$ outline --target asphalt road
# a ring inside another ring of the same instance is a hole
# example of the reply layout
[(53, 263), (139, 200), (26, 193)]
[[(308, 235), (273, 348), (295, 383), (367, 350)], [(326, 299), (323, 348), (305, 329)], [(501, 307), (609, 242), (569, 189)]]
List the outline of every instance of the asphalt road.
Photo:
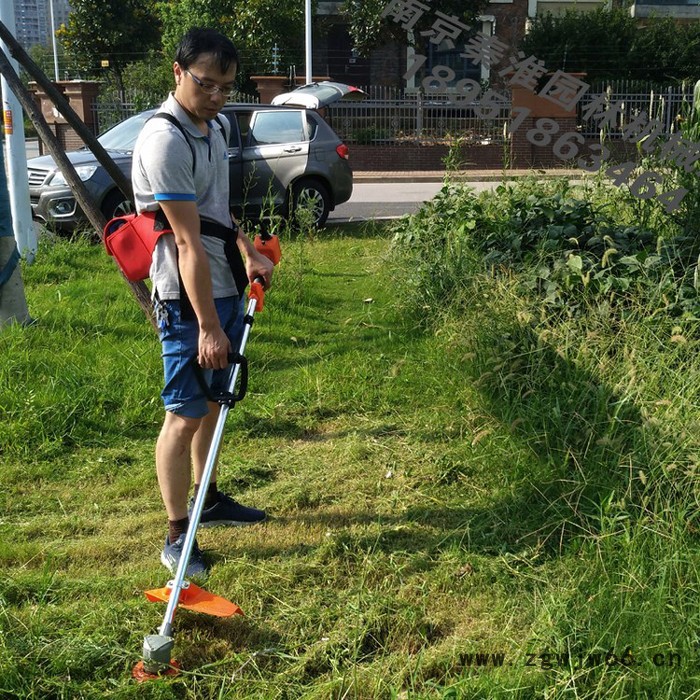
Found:
[[(352, 196), (349, 201), (338, 206), (329, 216), (328, 223), (342, 223), (375, 219), (390, 219), (413, 213), (418, 210), (422, 203), (433, 198), (442, 186), (442, 182), (355, 182)], [(469, 186), (478, 192), (497, 186), (499, 182), (468, 182)]]

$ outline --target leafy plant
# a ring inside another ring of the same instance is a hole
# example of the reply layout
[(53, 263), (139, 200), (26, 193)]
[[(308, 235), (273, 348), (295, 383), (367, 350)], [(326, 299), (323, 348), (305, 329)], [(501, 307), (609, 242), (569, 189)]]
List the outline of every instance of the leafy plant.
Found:
[(608, 8), (600, 6), (593, 11), (568, 10), (562, 14), (545, 13), (536, 17), (529, 32), (525, 34), (518, 47), (527, 55), (533, 55), (542, 60), (549, 70), (559, 69), (568, 72), (584, 73), (587, 80), (610, 78), (644, 79), (664, 81), (688, 79), (697, 75), (697, 48), (700, 32), (697, 23), (689, 22), (681, 25), (670, 18), (651, 17), (646, 19), (642, 28), (637, 19), (630, 16), (628, 9), (621, 7)]
[(672, 222), (663, 228), (641, 225), (640, 221), (656, 222), (655, 216), (640, 216), (637, 209), (653, 206), (620, 189), (613, 189), (603, 181), (595, 181), (583, 189), (571, 186), (565, 178), (544, 182), (528, 179), (521, 182), (498, 185), (494, 193), (476, 195), (463, 185), (447, 184), (435, 199), (414, 217), (405, 219), (397, 225), (394, 242), (398, 260), (410, 259), (408, 288), (414, 289), (415, 298), (450, 297), (461, 289), (475, 270), (488, 269), (497, 275), (517, 272), (519, 284), (552, 311), (570, 314), (584, 312), (596, 300), (624, 310), (630, 290), (641, 285), (667, 313), (674, 315), (695, 315), (700, 313), (700, 301), (693, 268), (683, 264), (688, 255), (686, 238), (679, 236)]

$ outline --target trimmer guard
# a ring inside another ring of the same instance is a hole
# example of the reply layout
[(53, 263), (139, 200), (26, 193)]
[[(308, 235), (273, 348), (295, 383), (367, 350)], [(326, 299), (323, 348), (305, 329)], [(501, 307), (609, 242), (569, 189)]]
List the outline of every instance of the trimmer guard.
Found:
[[(241, 608), (236, 604), (227, 600), (223, 597), (217, 596), (190, 582), (181, 590), (178, 602), (178, 607), (218, 617), (227, 617), (244, 614)], [(145, 595), (150, 602), (169, 602), (172, 591), (172, 586), (167, 586), (162, 588), (145, 591)]]

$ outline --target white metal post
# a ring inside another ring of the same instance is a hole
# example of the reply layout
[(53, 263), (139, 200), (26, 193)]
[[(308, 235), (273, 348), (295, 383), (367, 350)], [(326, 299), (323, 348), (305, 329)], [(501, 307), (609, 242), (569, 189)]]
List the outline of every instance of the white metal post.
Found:
[(306, 72), (305, 77), (306, 84), (310, 84), (312, 81), (312, 23), (311, 0), (305, 0), (305, 68)]
[[(34, 261), (37, 248), (37, 237), (32, 218), (28, 183), (26, 149), (22, 108), (3, 75), (1, 79), (3, 118), (5, 133), (8, 187), (14, 234), (18, 250), (28, 264)], [(0, 19), (12, 34), (16, 35), (14, 3), (8, 0), (1, 0), (0, 5)], [(0, 48), (6, 55), (14, 70), (18, 73), (18, 66), (4, 42), (0, 42)]]
[(51, 33), (53, 54), (54, 64), (54, 69), (55, 81), (58, 82), (59, 80), (59, 72), (57, 48), (56, 33), (56, 29), (54, 15), (54, 5), (53, 0), (50, 0), (50, 13)]

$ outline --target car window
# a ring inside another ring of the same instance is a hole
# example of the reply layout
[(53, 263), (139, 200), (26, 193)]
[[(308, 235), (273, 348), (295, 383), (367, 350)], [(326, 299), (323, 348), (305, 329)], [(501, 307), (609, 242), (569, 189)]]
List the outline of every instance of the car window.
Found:
[(235, 115), (228, 113), (222, 113), (218, 118), (223, 121), (225, 119), (229, 122), (230, 128), (230, 133), (228, 143), (229, 150), (238, 149), (240, 148), (239, 134), (236, 125)]
[(236, 116), (242, 144), (246, 145), (248, 144), (248, 140), (250, 128), (250, 124), (252, 113), (250, 112), (244, 112), (242, 113), (237, 113)]
[(251, 127), (252, 143), (260, 145), (279, 144), (304, 141), (308, 140), (306, 120), (302, 119), (304, 115), (302, 111), (262, 111), (256, 112)]
[(309, 116), (307, 114), (306, 122), (307, 140), (312, 140), (315, 138), (318, 127), (317, 123)]
[(100, 136), (98, 140), (103, 147), (108, 150), (114, 150), (128, 152), (132, 152), (138, 136), (146, 121), (151, 117), (154, 112), (147, 112), (135, 115), (119, 123)]

